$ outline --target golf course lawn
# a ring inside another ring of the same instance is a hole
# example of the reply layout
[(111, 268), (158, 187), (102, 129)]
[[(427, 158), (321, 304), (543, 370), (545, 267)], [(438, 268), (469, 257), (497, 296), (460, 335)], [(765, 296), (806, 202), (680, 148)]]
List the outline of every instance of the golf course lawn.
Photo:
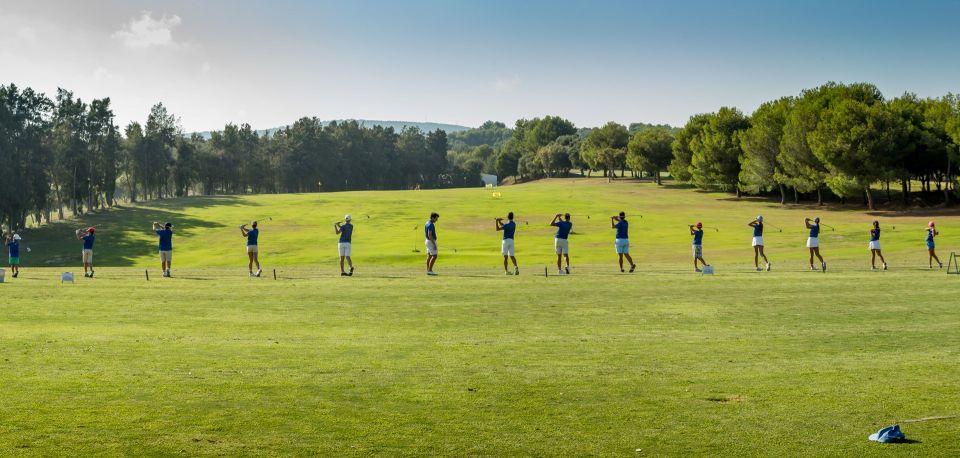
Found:
[[(676, 187), (585, 179), (548, 181), (500, 188), (498, 200), (486, 189), (188, 198), (117, 209), (24, 232), (23, 274), (0, 285), (0, 455), (285, 455), (842, 456), (957, 456), (960, 452), (960, 368), (960, 276), (928, 269), (923, 239), (926, 220), (937, 219), (941, 259), (960, 246), (960, 216), (927, 211), (869, 214), (856, 207), (787, 206)], [(520, 277), (504, 276), (492, 217), (517, 211)], [(563, 210), (573, 213), (572, 276), (554, 275), (550, 219)], [(79, 273), (80, 243), (70, 239), (74, 228), (97, 224), (97, 277), (61, 285), (60, 271)], [(359, 269), (353, 278), (339, 277), (332, 223), (348, 212), (355, 217), (354, 256)], [(622, 275), (616, 265), (609, 214), (627, 210), (638, 273)], [(803, 217), (818, 215), (837, 230), (824, 232), (821, 247), (830, 267), (826, 273), (807, 271)], [(261, 253), (265, 276), (248, 278), (238, 224), (262, 216)], [(173, 278), (160, 278), (150, 222), (171, 220), (175, 226)], [(438, 277), (423, 276), (421, 224), (432, 209), (440, 212)], [(718, 268), (713, 277), (694, 274), (686, 225), (700, 220), (716, 229), (705, 234), (704, 257)], [(769, 221), (765, 237), (773, 271), (754, 272), (748, 222), (759, 213)], [(869, 271), (868, 230), (871, 220), (880, 219), (889, 271)], [(866, 441), (869, 434), (898, 421), (911, 443), (893, 445)]]

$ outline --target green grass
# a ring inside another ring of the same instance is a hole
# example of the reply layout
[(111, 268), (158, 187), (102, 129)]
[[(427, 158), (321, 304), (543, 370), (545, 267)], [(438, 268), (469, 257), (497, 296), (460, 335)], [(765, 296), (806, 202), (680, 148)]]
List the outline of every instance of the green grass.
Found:
[[(960, 415), (960, 392), (956, 391), (960, 278), (927, 271), (922, 242), (923, 215), (881, 215), (882, 222), (899, 229), (883, 236), (892, 271), (869, 272), (864, 233), (873, 217), (854, 210), (819, 210), (824, 221), (839, 228), (822, 242), (832, 269), (825, 274), (804, 271), (802, 216), (813, 211), (782, 209), (766, 202), (733, 202), (723, 195), (624, 183), (579, 180), (573, 187), (562, 181), (503, 188), (501, 201), (482, 190), (190, 199), (99, 214), (91, 219), (107, 222), (98, 241), (98, 278), (61, 286), (56, 279), (62, 268), (26, 266), (22, 277), (1, 285), (3, 308), (0, 317), (0, 455), (320, 455), (805, 456), (957, 456), (959, 418), (902, 423), (910, 444), (884, 445), (868, 442), (865, 436), (891, 423), (928, 417)], [(440, 248), (458, 243), (458, 253), (441, 252), (438, 278), (423, 277), (412, 240), (391, 240), (389, 227), (414, 226), (433, 207), (441, 213)], [(246, 278), (235, 224), (266, 208), (274, 210), (274, 225), (264, 226), (264, 263), (278, 269), (279, 280)], [(552, 261), (547, 215), (568, 209), (575, 214), (574, 276), (543, 276), (542, 265)], [(152, 238), (135, 229), (166, 217), (179, 223), (173, 278), (144, 280), (142, 266), (153, 268)], [(502, 276), (491, 217), (509, 208), (531, 222), (518, 236), (523, 276)], [(632, 275), (616, 272), (606, 216), (622, 208), (645, 217), (633, 218), (632, 237), (642, 272)], [(350, 210), (358, 220), (356, 255), (361, 268), (353, 279), (334, 276), (332, 220)], [(753, 273), (746, 222), (758, 213), (794, 226), (766, 237), (776, 270)], [(707, 235), (707, 257), (721, 268), (715, 277), (693, 275), (684, 224), (697, 218), (721, 230)], [(35, 250), (79, 250), (64, 225), (27, 234)], [(942, 252), (957, 241), (948, 228), (960, 221), (954, 216), (936, 218), (943, 227)], [(551, 196), (569, 191), (578, 203), (553, 209)], [(297, 202), (314, 204), (298, 214)]]
[(936, 243), (945, 263), (949, 251), (960, 251), (960, 215), (956, 210), (929, 209), (916, 212), (864, 212), (861, 207), (781, 206), (775, 202), (758, 199), (736, 199), (728, 194), (699, 192), (679, 186), (660, 186), (624, 181), (607, 184), (603, 178), (555, 180), (499, 188), (502, 197), (494, 200), (491, 189), (473, 189), (206, 197), (174, 199), (106, 211), (73, 222), (53, 224), (25, 233), (25, 241), (34, 251), (23, 255), (24, 266), (77, 266), (81, 245), (74, 238), (73, 229), (93, 224), (98, 227), (95, 263), (102, 266), (157, 267), (156, 238), (151, 229), (152, 221), (175, 223), (174, 268), (237, 266), (242, 272), (246, 256), (238, 226), (255, 218), (273, 217), (261, 226), (261, 259), (270, 268), (321, 265), (336, 269), (337, 251), (332, 223), (350, 212), (355, 218), (354, 257), (361, 266), (418, 265), (422, 262), (423, 241), (422, 225), (432, 210), (441, 213), (438, 230), (441, 253), (438, 269), (450, 266), (497, 268), (502, 259), (499, 254), (500, 234), (494, 231), (493, 218), (514, 210), (518, 221), (517, 250), (522, 265), (541, 267), (553, 263), (553, 229), (547, 226), (555, 213), (572, 212), (575, 234), (570, 241), (573, 265), (608, 264), (613, 260), (613, 236), (608, 217), (624, 209), (631, 224), (631, 248), (642, 267), (670, 268), (690, 265), (690, 238), (686, 225), (699, 221), (720, 231), (707, 230), (704, 241), (704, 257), (724, 271), (752, 269), (751, 229), (745, 225), (758, 214), (763, 214), (768, 224), (764, 235), (768, 253), (776, 268), (801, 269), (806, 263), (804, 217), (819, 216), (837, 231), (823, 230), (821, 249), (830, 266), (860, 269), (870, 264), (867, 243), (872, 220), (879, 219), (883, 225), (882, 247), (892, 267), (926, 267), (925, 231), (927, 220), (936, 219), (942, 233)]

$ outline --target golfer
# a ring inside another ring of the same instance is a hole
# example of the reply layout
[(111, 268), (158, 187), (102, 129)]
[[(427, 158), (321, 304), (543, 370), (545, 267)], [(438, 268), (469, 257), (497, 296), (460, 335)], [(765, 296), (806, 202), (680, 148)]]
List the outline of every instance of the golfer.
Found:
[(435, 224), (439, 217), (439, 213), (432, 212), (429, 220), (424, 224), (425, 238), (425, 245), (427, 253), (426, 263), (427, 275), (430, 276), (434, 276), (439, 275), (432, 270), (437, 259), (438, 253), (436, 226)]
[[(246, 250), (249, 262), (248, 263), (249, 276), (254, 277), (260, 277), (262, 272), (258, 257), (258, 241), (259, 231), (257, 221), (253, 221), (250, 225), (252, 229), (247, 229), (246, 224), (240, 226), (240, 230), (243, 237), (247, 238)], [(253, 266), (255, 263), (257, 268), (256, 272), (253, 271)]]
[(695, 272), (702, 272), (698, 265), (698, 260), (705, 267), (710, 265), (704, 261), (702, 253), (702, 241), (704, 232), (702, 222), (698, 222), (694, 225), (689, 225), (690, 235), (694, 236), (692, 243)]
[[(550, 225), (557, 227), (555, 238), (555, 250), (557, 257), (558, 274), (570, 274), (570, 268), (569, 247), (568, 238), (573, 226), (572, 222), (570, 221), (571, 217), (569, 213), (562, 214), (556, 214)], [(565, 258), (566, 262), (566, 267), (564, 271), (561, 266), (561, 258)]]
[(929, 268), (932, 269), (932, 264), (933, 260), (936, 260), (940, 268), (943, 268), (942, 262), (939, 259), (935, 252), (935, 246), (934, 237), (939, 235), (939, 233), (936, 229), (934, 220), (928, 223), (926, 242), (929, 255)]
[(870, 238), (869, 247), (871, 254), (871, 260), (872, 270), (876, 270), (875, 260), (878, 255), (883, 263), (883, 270), (889, 269), (881, 252), (880, 241), (880, 233), (881, 231), (879, 221), (873, 221), (873, 227), (870, 231)]
[(752, 244), (755, 255), (755, 265), (756, 271), (761, 271), (763, 270), (759, 265), (759, 257), (762, 256), (765, 262), (765, 267), (767, 271), (771, 271), (771, 265), (764, 252), (763, 229), (764, 228), (762, 215), (758, 215), (756, 219), (749, 223), (747, 225), (753, 228), (753, 233)]
[(5, 244), (8, 249), (8, 261), (13, 278), (17, 278), (20, 270), (20, 252), (19, 254), (21, 237), (17, 233), (12, 233), (12, 235), (8, 234), (5, 238)]
[(159, 238), (159, 252), (163, 273), (163, 277), (171, 277), (172, 247), (172, 236), (173, 238), (172, 224), (168, 222), (161, 226), (159, 222), (153, 222), (153, 228), (156, 234)]
[(822, 272), (825, 272), (827, 268), (826, 264), (820, 253), (819, 247), (820, 217), (815, 217), (812, 221), (809, 217), (805, 219), (805, 226), (809, 231), (809, 235), (806, 246), (808, 247), (810, 256), (809, 259), (809, 263), (811, 270), (816, 271), (813, 262), (814, 255), (820, 260)]
[[(354, 268), (352, 261), (351, 254), (352, 233), (354, 228), (352, 224), (352, 218), (350, 214), (345, 215), (343, 224), (338, 221), (334, 223), (335, 233), (339, 235), (338, 252), (340, 259), (339, 263), (341, 271), (341, 276), (353, 276)], [(349, 272), (344, 271), (344, 263), (345, 259), (349, 266)]]
[[(497, 231), (503, 231), (503, 236), (501, 246), (501, 251), (503, 258), (503, 265), (506, 275), (519, 275), (519, 270), (518, 263), (515, 256), (515, 236), (516, 224), (514, 221), (514, 214), (512, 211), (507, 214), (507, 222), (503, 223), (503, 218), (499, 217), (495, 218), (495, 227)], [(512, 273), (508, 268), (508, 257), (512, 262), (515, 270)]]
[(611, 216), (611, 227), (616, 230), (615, 249), (618, 255), (620, 270), (624, 272), (623, 262), (625, 256), (630, 264), (629, 272), (634, 272), (636, 267), (635, 263), (629, 253), (628, 224), (625, 216), (625, 212), (621, 211), (618, 216)]
[(91, 279), (94, 275), (93, 262), (93, 248), (95, 240), (95, 227), (90, 227), (85, 230), (79, 228), (75, 233), (77, 240), (83, 241), (82, 259), (84, 270), (84, 276)]

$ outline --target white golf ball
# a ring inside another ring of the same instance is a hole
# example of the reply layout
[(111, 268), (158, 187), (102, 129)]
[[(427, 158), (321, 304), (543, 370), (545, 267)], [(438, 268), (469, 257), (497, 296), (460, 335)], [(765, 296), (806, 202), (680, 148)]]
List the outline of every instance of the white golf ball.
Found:
[(31, 252), (32, 251), (31, 248), (28, 247), (26, 250), (27, 252)]

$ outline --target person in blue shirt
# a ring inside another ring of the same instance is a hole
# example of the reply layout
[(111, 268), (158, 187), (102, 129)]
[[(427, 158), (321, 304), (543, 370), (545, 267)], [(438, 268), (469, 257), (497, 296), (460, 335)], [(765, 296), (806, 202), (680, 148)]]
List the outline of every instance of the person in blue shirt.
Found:
[(439, 217), (439, 213), (432, 212), (429, 220), (424, 224), (425, 240), (425, 245), (427, 253), (426, 263), (427, 275), (430, 276), (435, 276), (438, 274), (432, 270), (437, 259), (438, 253), (436, 223)]
[[(503, 218), (499, 217), (495, 218), (495, 223), (496, 231), (502, 231), (503, 235), (501, 247), (501, 251), (503, 256), (503, 264), (506, 275), (519, 275), (519, 270), (518, 263), (515, 256), (515, 244), (514, 240), (516, 228), (516, 224), (514, 220), (514, 212), (509, 212), (507, 216), (507, 222), (503, 223)], [(508, 257), (512, 262), (516, 271), (510, 272), (508, 267)]]
[(698, 260), (704, 266), (709, 266), (709, 264), (704, 260), (702, 252), (702, 246), (703, 234), (704, 234), (702, 222), (698, 222), (694, 225), (689, 225), (690, 235), (694, 236), (692, 243), (694, 262), (695, 272), (703, 272), (698, 265)]
[(618, 216), (611, 216), (611, 227), (616, 230), (615, 245), (615, 249), (619, 259), (620, 272), (624, 272), (623, 260), (625, 256), (630, 264), (629, 272), (634, 273), (636, 266), (629, 252), (628, 223), (625, 216), (625, 212), (621, 211)]
[(928, 250), (929, 258), (929, 268), (932, 269), (932, 263), (935, 259), (938, 263), (940, 268), (943, 268), (943, 264), (938, 257), (935, 252), (935, 246), (934, 237), (939, 235), (939, 233), (936, 229), (934, 221), (930, 221), (928, 224), (926, 241), (926, 245)]
[(819, 246), (820, 218), (816, 216), (812, 221), (809, 217), (805, 219), (805, 226), (809, 231), (809, 236), (807, 240), (807, 246), (809, 250), (809, 263), (811, 270), (815, 271), (817, 270), (814, 266), (813, 261), (814, 255), (818, 258), (821, 264), (822, 272), (825, 272), (827, 268), (826, 264), (820, 253)]
[[(258, 253), (258, 239), (259, 235), (258, 222), (254, 220), (250, 225), (252, 229), (248, 229), (246, 224), (240, 226), (240, 230), (243, 237), (246, 238), (246, 250), (248, 257), (248, 264), (249, 276), (254, 277), (260, 277), (262, 270), (259, 262)], [(255, 263), (257, 268), (256, 272), (253, 271), (253, 266)]]
[(84, 276), (91, 279), (94, 275), (93, 262), (93, 248), (95, 240), (95, 227), (90, 227), (85, 230), (79, 228), (75, 233), (77, 240), (83, 241), (82, 259), (84, 270)]
[[(573, 226), (570, 220), (572, 216), (568, 213), (564, 214), (556, 214), (549, 226), (558, 227), (555, 236), (555, 250), (557, 257), (558, 274), (570, 274), (570, 268), (569, 247), (568, 238)], [(563, 257), (566, 261), (566, 266), (565, 270), (561, 268), (561, 261)]]
[(12, 233), (12, 235), (7, 234), (5, 238), (5, 244), (8, 249), (8, 260), (13, 278), (17, 278), (20, 270), (20, 244), (21, 238), (17, 233)]
[[(352, 252), (352, 233), (354, 228), (352, 224), (352, 218), (348, 213), (344, 218), (342, 225), (340, 221), (334, 222), (335, 234), (339, 235), (338, 252), (340, 259), (339, 263), (341, 271), (341, 276), (352, 276), (354, 272), (354, 267), (351, 256)], [(345, 259), (349, 266), (349, 273), (344, 270), (344, 263)]]
[(757, 271), (763, 271), (759, 265), (759, 257), (762, 256), (765, 261), (765, 267), (767, 271), (771, 271), (771, 265), (764, 252), (764, 243), (762, 235), (764, 227), (762, 215), (758, 215), (756, 219), (749, 223), (748, 226), (753, 228), (753, 235), (752, 244), (755, 254), (755, 267)]
[(869, 246), (871, 253), (871, 260), (872, 270), (876, 270), (875, 260), (878, 255), (883, 263), (883, 270), (889, 269), (881, 252), (880, 241), (880, 234), (881, 230), (879, 221), (873, 221), (873, 227), (870, 231), (870, 239)]
[(163, 273), (163, 277), (171, 277), (172, 249), (172, 236), (173, 238), (172, 224), (168, 222), (162, 225), (158, 222), (153, 222), (153, 228), (159, 239), (159, 251)]

